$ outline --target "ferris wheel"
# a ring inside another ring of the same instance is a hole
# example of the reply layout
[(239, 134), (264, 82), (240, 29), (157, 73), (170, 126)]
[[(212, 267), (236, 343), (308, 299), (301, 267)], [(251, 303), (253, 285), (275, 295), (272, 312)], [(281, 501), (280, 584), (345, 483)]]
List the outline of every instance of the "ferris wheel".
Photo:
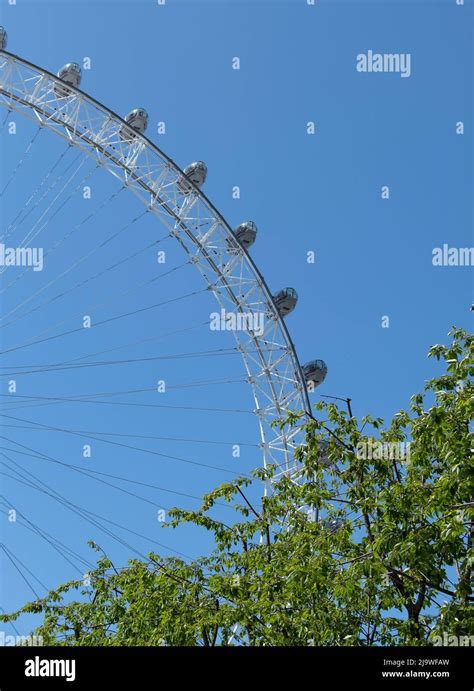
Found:
[[(157, 533), (157, 522), (171, 504), (197, 507), (201, 496), (220, 482), (244, 475), (258, 465), (271, 466), (299, 482), (294, 450), (301, 441), (301, 430), (274, 424), (292, 412), (310, 412), (309, 392), (324, 381), (328, 368), (319, 358), (301, 366), (284, 320), (297, 306), (298, 296), (293, 287), (271, 292), (250, 254), (259, 231), (251, 220), (232, 228), (203, 192), (208, 170), (202, 160), (181, 168), (145, 136), (149, 118), (145, 108), (135, 108), (123, 118), (81, 90), (81, 67), (72, 61), (55, 75), (7, 51), (7, 33), (0, 27), (0, 126), (2, 133), (0, 275), (0, 324), (2, 427), (0, 450), (0, 508), (7, 527), (2, 531), (0, 557), (4, 562), (4, 596), (10, 609), (67, 578), (83, 574), (92, 566), (86, 543), (91, 538), (120, 566), (157, 548), (186, 557), (194, 534), (175, 540), (175, 533)], [(251, 485), (255, 500), (272, 489)]]

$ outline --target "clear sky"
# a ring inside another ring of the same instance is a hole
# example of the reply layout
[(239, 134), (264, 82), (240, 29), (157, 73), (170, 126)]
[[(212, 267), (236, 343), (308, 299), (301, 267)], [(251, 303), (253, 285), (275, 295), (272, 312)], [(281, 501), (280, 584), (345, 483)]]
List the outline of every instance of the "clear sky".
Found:
[[(455, 0), (369, 1), (292, 0), (144, 1), (17, 0), (15, 6), (1, 0), (0, 22), (9, 32), (8, 50), (53, 72), (69, 61), (91, 60), (91, 69), (83, 71), (82, 89), (121, 115), (140, 105), (150, 112), (149, 137), (181, 166), (200, 158), (208, 164), (207, 195), (233, 227), (248, 218), (256, 221), (260, 232), (251, 253), (272, 291), (290, 285), (298, 290), (299, 304), (287, 322), (301, 361), (322, 357), (328, 365), (327, 379), (314, 395), (351, 396), (355, 415), (370, 413), (388, 419), (439, 369), (425, 357), (430, 344), (445, 341), (451, 325), (468, 326), (472, 289), (472, 266), (432, 266), (433, 248), (472, 246), (472, 2), (458, 5)], [(11, 562), (19, 559), (47, 587), (78, 574), (57, 550), (24, 525), (9, 523), (6, 513), (14, 505), (24, 516), (90, 560), (85, 541), (93, 537), (123, 564), (130, 552), (81, 519), (48, 496), (11, 479), (13, 461), (76, 504), (194, 557), (210, 544), (200, 532), (186, 530), (177, 535), (159, 529), (156, 511), (173, 505), (198, 506), (195, 500), (124, 483), (119, 486), (149, 499), (148, 504), (57, 464), (54, 460), (195, 495), (259, 463), (258, 431), (240, 361), (230, 355), (139, 364), (21, 377), (17, 395), (58, 396), (148, 388), (160, 377), (179, 387), (167, 394), (167, 405), (211, 407), (245, 412), (197, 412), (94, 404), (15, 407), (2, 377), (4, 412), (23, 420), (4, 420), (3, 469), (1, 535), (8, 552), (0, 553), (0, 606), (10, 610), (33, 594)], [(1, 313), (24, 317), (1, 331), (2, 352), (51, 328), (54, 334), (74, 327), (91, 304), (110, 302), (93, 314), (99, 319), (203, 289), (197, 273), (185, 265), (183, 252), (166, 241), (167, 266), (177, 271), (137, 293), (132, 288), (156, 275), (155, 251), (145, 247), (166, 233), (149, 217), (127, 227), (122, 237), (62, 278), (58, 278), (72, 263), (142, 211), (131, 195), (122, 193), (55, 251), (41, 276), (28, 274), (11, 286), (15, 273), (1, 274)], [(209, 295), (200, 292), (172, 308), (112, 324), (86, 346), (80, 334), (3, 357), (2, 372), (27, 365), (65, 361), (141, 339), (156, 339), (106, 356), (134, 358), (234, 347), (229, 337), (212, 340), (208, 329), (200, 327), (214, 307)], [(0, 201), (2, 234), (65, 148), (49, 132), (42, 132)], [(92, 200), (74, 197), (41, 234), (45, 249), (52, 246), (118, 187), (87, 160), (63, 193), (65, 197), (91, 172)], [(6, 184), (37, 128), (19, 118), (1, 115), (1, 187)], [(367, 52), (410, 55), (411, 74), (357, 72), (357, 55)], [(16, 232), (20, 240), (80, 163), (69, 151), (54, 172), (64, 177)], [(96, 433), (91, 460), (81, 457), (87, 438), (31, 428), (34, 423)], [(141, 249), (122, 270), (111, 271), (79, 290), (77, 283)], [(160, 547), (114, 526), (114, 530), (143, 553)], [(109, 439), (148, 449), (152, 454), (103, 443), (96, 438), (106, 432)], [(152, 455), (158, 452), (214, 466), (207, 468)], [(157, 395), (144, 392), (133, 395), (134, 402), (149, 403)], [(28, 303), (18, 307), (49, 280), (57, 281)], [(231, 445), (245, 441), (240, 459), (232, 458)], [(198, 380), (219, 380), (215, 385), (193, 387)], [(8, 135), (9, 121), (17, 121), (17, 135)], [(22, 569), (39, 594), (45, 590)], [(166, 135), (155, 131), (159, 121), (166, 122)], [(232, 199), (232, 187), (240, 186), (241, 199)], [(43, 303), (69, 288), (67, 297)], [(315, 264), (306, 262), (309, 251), (315, 251)], [(240, 70), (231, 69), (235, 57), (240, 58)], [(308, 122), (315, 122), (315, 134), (308, 134)], [(119, 438), (121, 432), (141, 437)], [(464, 122), (464, 135), (455, 131)]]

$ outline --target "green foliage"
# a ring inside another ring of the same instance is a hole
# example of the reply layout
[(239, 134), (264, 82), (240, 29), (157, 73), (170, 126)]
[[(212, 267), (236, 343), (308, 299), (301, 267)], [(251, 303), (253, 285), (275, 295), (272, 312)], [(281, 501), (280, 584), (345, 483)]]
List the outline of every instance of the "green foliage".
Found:
[[(400, 411), (385, 430), (381, 419), (368, 416), (359, 421), (332, 403), (317, 403), (318, 418), (292, 416), (280, 425), (304, 424), (305, 443), (296, 450), (298, 483), (287, 474), (275, 476), (275, 468), (256, 469), (253, 479), (273, 481), (273, 491), (257, 510), (246, 498), (247, 477), (222, 485), (205, 496), (198, 512), (174, 509), (168, 527), (191, 523), (211, 532), (216, 546), (210, 555), (191, 562), (150, 554), (148, 561), (132, 560), (127, 568), (117, 571), (109, 559), (103, 555), (90, 575), (91, 587), (86, 589), (81, 581), (70, 582), (2, 620), (14, 620), (23, 612), (42, 613), (43, 621), (35, 633), (52, 645), (360, 645), (430, 645), (439, 635), (474, 635), (472, 584), (473, 478), (469, 424), (472, 414), (473, 337), (465, 332), (454, 328), (450, 346), (435, 345), (428, 354), (446, 364), (443, 375), (427, 383), (424, 392), (413, 397), (408, 411)], [(211, 516), (216, 503), (226, 502), (236, 508), (238, 520), (227, 526)]]

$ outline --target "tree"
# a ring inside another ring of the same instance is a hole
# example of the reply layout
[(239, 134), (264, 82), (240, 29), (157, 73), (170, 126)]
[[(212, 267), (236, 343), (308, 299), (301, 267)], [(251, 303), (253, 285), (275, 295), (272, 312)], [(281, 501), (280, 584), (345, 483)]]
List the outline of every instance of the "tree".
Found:
[[(44, 619), (35, 634), (43, 636), (44, 644), (71, 645), (432, 645), (440, 635), (470, 636), (474, 633), (472, 581), (473, 486), (469, 424), (472, 414), (473, 336), (460, 329), (453, 329), (451, 345), (434, 345), (428, 355), (444, 362), (445, 373), (427, 383), (423, 393), (413, 396), (408, 411), (400, 411), (384, 429), (382, 419), (365, 416), (360, 422), (333, 403), (317, 403), (317, 418), (293, 414), (279, 425), (304, 424), (305, 441), (296, 453), (300, 483), (285, 473), (276, 478), (275, 468), (254, 470), (253, 480), (273, 480), (273, 491), (257, 509), (247, 498), (248, 476), (220, 486), (204, 497), (199, 511), (173, 510), (168, 527), (190, 522), (214, 534), (215, 548), (211, 554), (189, 563), (177, 558), (164, 558), (152, 553), (147, 561), (133, 560), (126, 569), (118, 570), (104, 554), (90, 576), (91, 589), (79, 581), (69, 582), (13, 614), (0, 616), (3, 621), (13, 621), (24, 612), (40, 613)], [(228, 502), (238, 511), (239, 519), (227, 526), (211, 515), (217, 502)]]

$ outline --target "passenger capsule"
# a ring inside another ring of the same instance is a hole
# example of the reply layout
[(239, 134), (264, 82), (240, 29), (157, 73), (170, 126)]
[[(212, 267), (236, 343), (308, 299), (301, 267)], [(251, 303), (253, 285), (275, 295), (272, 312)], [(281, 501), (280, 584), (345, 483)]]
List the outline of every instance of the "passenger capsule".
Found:
[[(79, 64), (73, 62), (65, 65), (58, 71), (57, 76), (64, 83), (75, 88), (79, 87), (81, 80), (82, 73)], [(70, 95), (72, 93), (70, 89), (56, 83), (54, 87), (56, 95), (62, 97)]]
[(328, 454), (329, 446), (329, 441), (325, 439), (320, 441), (318, 446), (319, 456), (318, 460), (320, 465), (324, 468), (330, 467), (333, 463), (329, 458)]
[(273, 297), (276, 306), (281, 317), (285, 317), (295, 309), (298, 299), (297, 291), (292, 288), (286, 288), (277, 292)]
[(321, 519), (320, 523), (324, 529), (326, 531), (330, 533), (336, 533), (340, 531), (344, 526), (344, 521), (342, 518), (334, 519), (327, 518), (325, 519)]
[(190, 164), (183, 171), (184, 175), (180, 176), (177, 183), (181, 192), (186, 195), (190, 194), (194, 190), (193, 186), (189, 184), (188, 180), (192, 182), (196, 187), (200, 189), (206, 180), (208, 170), (206, 164), (202, 161), (198, 161)]
[(134, 139), (136, 135), (131, 132), (130, 129), (134, 130), (141, 135), (146, 131), (148, 124), (149, 117), (147, 111), (142, 108), (136, 108), (126, 115), (124, 119), (129, 127), (121, 126), (119, 133), (123, 140), (129, 140)]
[(7, 46), (8, 35), (4, 27), (0, 25), (0, 50), (5, 50)]
[[(324, 468), (328, 468), (333, 467), (337, 465), (338, 459), (334, 460), (329, 457), (329, 447), (330, 443), (329, 439), (324, 439), (319, 441), (318, 448), (319, 454), (318, 463)], [(336, 448), (340, 446), (339, 442), (332, 439), (333, 445), (335, 444)]]
[[(254, 244), (257, 234), (257, 225), (252, 221), (248, 221), (242, 223), (233, 230), (233, 234), (240, 244), (242, 246), (247, 250)], [(239, 251), (239, 245), (233, 238), (229, 238), (227, 242), (229, 249), (236, 251)]]
[(314, 360), (307, 363), (302, 367), (303, 375), (307, 384), (308, 390), (312, 391), (323, 382), (327, 374), (327, 366), (323, 360), (317, 359), (319, 360)]

